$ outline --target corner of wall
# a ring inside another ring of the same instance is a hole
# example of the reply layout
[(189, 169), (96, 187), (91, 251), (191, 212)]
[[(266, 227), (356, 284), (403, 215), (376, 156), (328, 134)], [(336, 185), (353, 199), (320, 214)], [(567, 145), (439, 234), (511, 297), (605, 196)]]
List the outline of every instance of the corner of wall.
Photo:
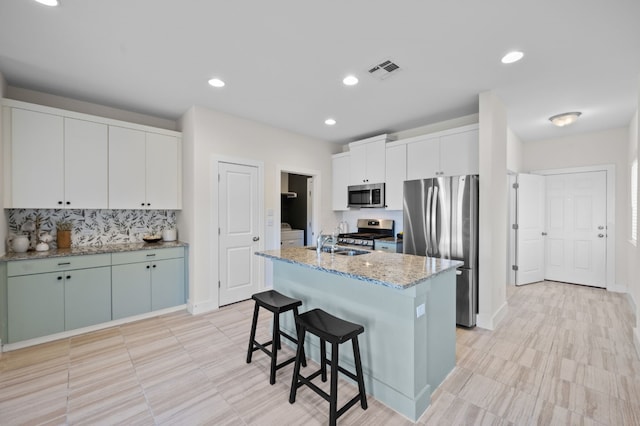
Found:
[[(4, 203), (4, 196), (0, 196), (0, 210), (3, 214), (0, 214), (0, 256), (5, 255), (6, 251), (5, 241), (7, 240), (8, 229), (6, 213)], [(0, 72), (0, 98), (4, 98), (7, 86), (4, 76)], [(5, 186), (4, 169), (0, 173), (0, 193), (4, 194), (4, 184)], [(3, 143), (0, 143), (0, 164), (4, 164), (4, 147)], [(3, 134), (3, 128), (2, 117), (0, 114), (0, 142)]]

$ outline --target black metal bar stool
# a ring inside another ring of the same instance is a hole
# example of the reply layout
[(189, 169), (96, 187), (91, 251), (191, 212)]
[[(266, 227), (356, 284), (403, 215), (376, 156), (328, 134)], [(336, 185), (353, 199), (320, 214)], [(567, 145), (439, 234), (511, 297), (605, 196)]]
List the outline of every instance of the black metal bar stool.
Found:
[[(296, 321), (298, 328), (298, 341), (302, 343), (298, 345), (289, 402), (295, 403), (297, 388), (305, 384), (330, 403), (330, 425), (335, 425), (338, 418), (359, 401), (363, 409), (367, 409), (367, 403), (358, 340), (358, 335), (364, 332), (364, 326), (346, 321), (331, 315), (320, 309), (314, 309), (297, 316)], [(300, 365), (304, 360), (304, 343), (306, 331), (320, 337), (321, 366), (319, 370), (306, 377), (300, 375)], [(357, 382), (359, 393), (338, 410), (337, 405), (337, 394), (338, 372), (341, 372)], [(356, 374), (349, 371), (338, 365), (338, 344), (352, 340)], [(331, 367), (330, 395), (310, 381), (320, 375), (322, 381), (326, 382), (326, 367), (328, 363)], [(326, 342), (331, 343), (331, 362), (326, 359)]]
[[(295, 361), (295, 356), (279, 364), (277, 362), (277, 352), (281, 347), (280, 335), (297, 344), (298, 340), (291, 336), (280, 330), (279, 319), (279, 314), (289, 311), (293, 311), (294, 319), (298, 317), (298, 307), (302, 305), (302, 301), (288, 297), (274, 290), (269, 290), (264, 292), (254, 294), (251, 298), (255, 301), (255, 305), (246, 362), (251, 364), (252, 355), (254, 351), (261, 350), (271, 357), (270, 380), (270, 384), (275, 384), (276, 369), (277, 370)], [(265, 343), (260, 343), (255, 340), (256, 329), (260, 307), (264, 308), (270, 311), (274, 314), (272, 335), (272, 340)], [(302, 358), (302, 362), (305, 367), (306, 362), (303, 349)], [(271, 345), (271, 350), (267, 349), (267, 345)]]

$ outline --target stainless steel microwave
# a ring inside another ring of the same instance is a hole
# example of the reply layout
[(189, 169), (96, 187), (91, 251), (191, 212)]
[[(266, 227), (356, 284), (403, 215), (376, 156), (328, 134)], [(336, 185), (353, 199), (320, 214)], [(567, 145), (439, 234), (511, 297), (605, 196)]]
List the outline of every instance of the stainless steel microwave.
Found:
[(385, 183), (378, 183), (376, 184), (354, 185), (348, 187), (348, 207), (381, 208), (385, 207)]

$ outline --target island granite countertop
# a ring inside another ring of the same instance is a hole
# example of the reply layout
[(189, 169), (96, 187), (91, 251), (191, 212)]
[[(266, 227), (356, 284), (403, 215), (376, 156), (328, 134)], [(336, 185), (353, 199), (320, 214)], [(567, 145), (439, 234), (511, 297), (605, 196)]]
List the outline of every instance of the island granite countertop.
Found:
[(102, 246), (78, 246), (65, 249), (52, 249), (40, 252), (36, 251), (29, 251), (20, 253), (10, 252), (0, 258), (0, 262), (27, 260), (43, 259), (68, 256), (77, 256), (97, 254), (124, 252), (132, 251), (159, 249), (178, 247), (185, 247), (189, 244), (178, 241), (173, 241), (167, 242), (148, 243), (142, 242), (104, 245)]
[(395, 253), (372, 252), (356, 256), (346, 256), (323, 252), (319, 254), (308, 247), (298, 247), (258, 252), (254, 254), (270, 259), (282, 261), (380, 285), (400, 289), (407, 289), (438, 274), (463, 265), (461, 261)]

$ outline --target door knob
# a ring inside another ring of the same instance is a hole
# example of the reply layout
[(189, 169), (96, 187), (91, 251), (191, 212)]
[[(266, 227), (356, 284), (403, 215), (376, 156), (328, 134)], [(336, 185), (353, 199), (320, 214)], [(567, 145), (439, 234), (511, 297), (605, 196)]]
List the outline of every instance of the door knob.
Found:
[(599, 235), (598, 233), (598, 237), (600, 238), (603, 238), (605, 235), (600, 233)]
[(253, 240), (254, 242), (259, 241), (260, 237), (256, 236), (257, 237), (253, 237)]
[(600, 230), (603, 230), (604, 228), (604, 226), (598, 226), (599, 231)]
[(546, 236), (548, 234), (546, 232), (542, 232), (541, 234), (542, 236)]

